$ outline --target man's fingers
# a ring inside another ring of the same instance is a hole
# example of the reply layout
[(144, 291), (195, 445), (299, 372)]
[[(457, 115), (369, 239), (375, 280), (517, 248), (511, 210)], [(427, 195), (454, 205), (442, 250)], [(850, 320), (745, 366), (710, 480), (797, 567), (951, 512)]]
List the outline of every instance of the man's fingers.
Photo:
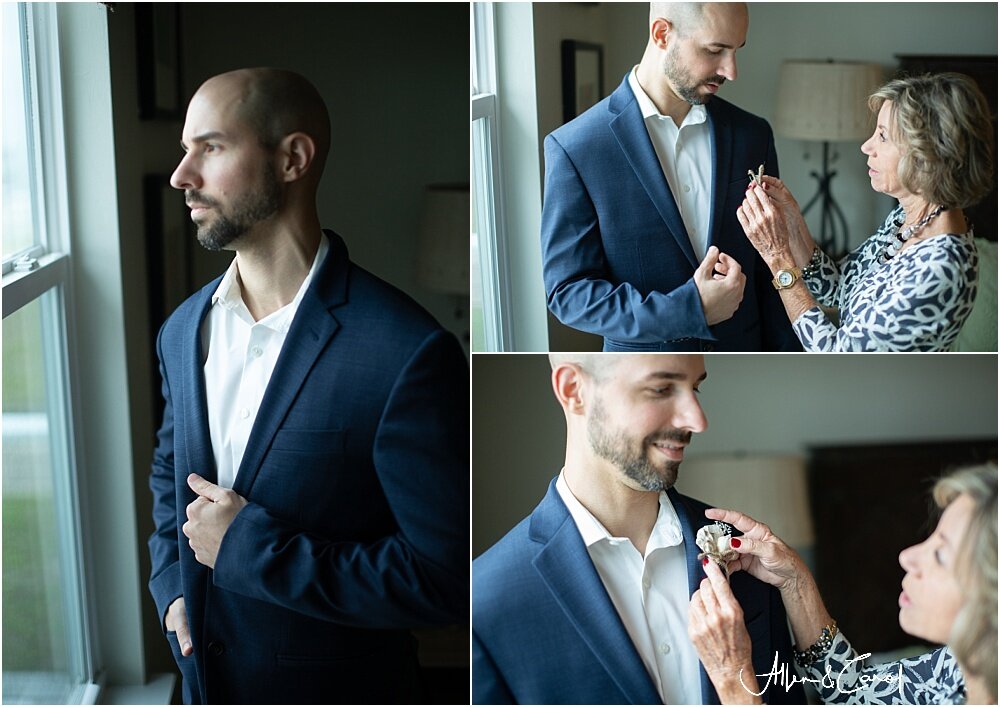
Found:
[(186, 617), (182, 616), (179, 621), (179, 624), (176, 632), (179, 644), (181, 648), (182, 655), (189, 656), (193, 653), (193, 647), (191, 642), (189, 629), (187, 624)]
[(187, 477), (187, 482), (190, 488), (197, 494), (214, 502), (221, 500), (225, 492), (223, 488), (206, 480), (198, 474), (192, 473)]
[(715, 245), (708, 248), (705, 256), (697, 269), (698, 274), (704, 279), (710, 278), (715, 268), (716, 263), (718, 262), (719, 250)]

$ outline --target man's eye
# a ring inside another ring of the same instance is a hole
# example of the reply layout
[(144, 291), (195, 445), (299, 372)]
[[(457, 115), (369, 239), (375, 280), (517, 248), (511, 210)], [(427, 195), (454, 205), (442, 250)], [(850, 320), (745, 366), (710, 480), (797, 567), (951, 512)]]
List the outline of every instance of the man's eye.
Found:
[(673, 386), (665, 386), (667, 387), (656, 388), (650, 389), (653, 394), (659, 396), (668, 395), (673, 392)]
[(206, 143), (205, 147), (205, 151), (208, 152), (214, 152), (218, 150), (218, 145), (211, 143)]

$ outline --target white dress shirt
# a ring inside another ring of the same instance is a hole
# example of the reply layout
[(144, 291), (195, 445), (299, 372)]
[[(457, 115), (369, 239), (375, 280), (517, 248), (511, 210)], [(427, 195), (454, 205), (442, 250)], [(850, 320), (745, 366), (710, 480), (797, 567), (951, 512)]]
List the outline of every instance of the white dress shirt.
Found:
[(711, 131), (704, 105), (693, 105), (678, 128), (671, 117), (662, 115), (638, 83), (636, 66), (629, 75), (629, 83), (641, 110), (646, 128), (671, 192), (676, 202), (695, 254), (700, 261), (707, 253), (712, 199), (712, 180), (714, 165), (712, 160)]
[(254, 422), (289, 329), (302, 299), (316, 271), (330, 249), (327, 237), (321, 233), (321, 240), (312, 266), (291, 303), (256, 322), (244, 303), (238, 277), (238, 257), (234, 259), (212, 298), (212, 306), (202, 325), (202, 339), (209, 431), (218, 474), (217, 484), (225, 488), (232, 488), (243, 457)]
[(598, 573), (664, 704), (702, 704), (698, 655), (687, 635), (689, 601), (688, 576), (683, 535), (677, 515), (666, 493), (660, 491), (658, 515), (643, 557), (628, 538), (613, 537), (606, 529), (572, 494), (562, 472), (557, 480), (556, 488), (576, 524)]

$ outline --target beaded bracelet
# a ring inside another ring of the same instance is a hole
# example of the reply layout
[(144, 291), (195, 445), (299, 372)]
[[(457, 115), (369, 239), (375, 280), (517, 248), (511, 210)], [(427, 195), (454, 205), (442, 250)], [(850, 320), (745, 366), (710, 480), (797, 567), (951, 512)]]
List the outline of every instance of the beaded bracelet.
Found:
[(811, 646), (804, 651), (800, 651), (793, 649), (793, 655), (797, 664), (805, 668), (822, 659), (827, 655), (833, 644), (833, 640), (838, 631), (836, 621), (832, 621), (829, 625), (825, 626), (822, 630), (819, 639)]
[(803, 278), (810, 277), (816, 274), (820, 268), (821, 260), (821, 251), (818, 247), (814, 247), (814, 250), (808, 263), (803, 267), (801, 272)]

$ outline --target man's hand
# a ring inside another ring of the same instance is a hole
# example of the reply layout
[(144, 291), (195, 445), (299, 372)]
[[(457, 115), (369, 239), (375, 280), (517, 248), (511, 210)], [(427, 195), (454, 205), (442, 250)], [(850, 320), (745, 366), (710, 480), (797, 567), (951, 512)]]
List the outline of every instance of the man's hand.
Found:
[(193, 650), (187, 621), (184, 597), (178, 597), (169, 605), (165, 620), (165, 626), (168, 631), (176, 632), (177, 638), (181, 649), (182, 655), (189, 656), (193, 654)]
[(743, 274), (740, 265), (731, 257), (723, 253), (715, 246), (711, 246), (694, 274), (694, 280), (700, 296), (707, 323), (713, 325), (731, 318), (742, 301), (746, 278)]
[(199, 497), (187, 506), (186, 512), (188, 520), (182, 527), (182, 531), (189, 539), (189, 545), (195, 553), (196, 560), (202, 564), (214, 569), (219, 548), (223, 537), (236, 515), (247, 503), (246, 499), (232, 491), (211, 483), (196, 474), (189, 474), (187, 481), (189, 486)]

